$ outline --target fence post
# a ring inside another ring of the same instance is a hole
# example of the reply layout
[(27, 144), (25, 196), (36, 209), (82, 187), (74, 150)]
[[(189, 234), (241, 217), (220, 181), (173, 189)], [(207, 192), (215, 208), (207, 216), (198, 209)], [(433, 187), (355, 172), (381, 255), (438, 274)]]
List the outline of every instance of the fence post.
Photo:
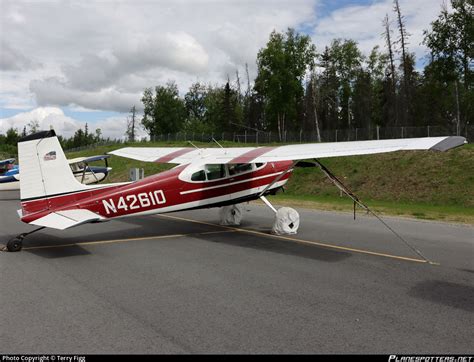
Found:
[(357, 142), (358, 138), (358, 129), (356, 126), (355, 131), (356, 131), (355, 135), (355, 139)]
[(256, 133), (256, 140), (257, 146), (259, 142), (258, 139), (259, 132), (257, 130)]
[(271, 141), (271, 131), (269, 131), (268, 134), (268, 143), (272, 142)]
[(337, 138), (338, 134), (338, 129), (336, 129), (335, 132), (335, 142), (337, 142), (338, 136)]
[(427, 129), (427, 137), (430, 137), (430, 127), (428, 124)]
[(401, 130), (401, 138), (404, 138), (404, 128), (402, 125)]
[(245, 129), (244, 134), (244, 142), (246, 145), (247, 141), (247, 132)]
[(378, 125), (376, 126), (377, 140), (381, 139), (380, 138), (379, 133), (379, 130), (380, 126)]

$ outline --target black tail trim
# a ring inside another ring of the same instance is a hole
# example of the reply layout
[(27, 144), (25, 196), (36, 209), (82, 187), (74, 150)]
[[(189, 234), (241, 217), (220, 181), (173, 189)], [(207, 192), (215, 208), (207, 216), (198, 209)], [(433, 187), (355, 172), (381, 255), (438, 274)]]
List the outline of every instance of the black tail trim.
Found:
[(37, 139), (41, 139), (45, 138), (54, 137), (56, 136), (56, 134), (54, 130), (49, 130), (45, 131), (41, 131), (24, 137), (19, 140), (18, 142), (22, 142), (29, 141)]

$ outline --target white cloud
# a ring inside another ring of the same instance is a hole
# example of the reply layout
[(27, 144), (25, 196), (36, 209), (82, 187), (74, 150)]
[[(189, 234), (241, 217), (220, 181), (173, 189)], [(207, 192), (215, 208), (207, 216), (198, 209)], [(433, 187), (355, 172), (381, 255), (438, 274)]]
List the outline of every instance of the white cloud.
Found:
[(31, 91), (36, 94), (36, 99), (39, 105), (51, 105), (66, 106), (73, 105), (83, 107), (94, 110), (109, 110), (121, 112), (128, 112), (132, 105), (136, 105), (137, 109), (141, 109), (140, 94), (120, 92), (113, 87), (94, 91), (83, 91), (76, 88), (69, 87), (67, 83), (58, 78), (50, 78), (42, 80), (36, 80), (31, 82), (30, 87)]
[[(127, 118), (122, 116), (115, 117), (110, 117), (102, 121), (96, 122), (94, 125), (95, 129), (100, 128), (103, 135), (106, 139), (108, 137), (112, 139), (126, 139), (125, 132), (127, 125)], [(139, 124), (139, 120), (135, 131), (136, 139), (150, 138), (144, 130)], [(139, 115), (137, 118), (140, 119)]]
[(155, 69), (159, 72), (166, 70), (173, 70), (189, 74), (198, 74), (204, 71), (208, 65), (208, 55), (201, 45), (190, 35), (184, 32), (179, 32), (155, 36), (139, 43), (127, 44), (111, 51), (105, 51), (100, 54), (86, 54), (77, 65), (64, 65), (63, 72), (69, 88), (90, 91), (98, 91), (112, 86), (118, 82), (124, 77), (131, 75), (142, 76), (144, 71)]
[(0, 70), (5, 71), (21, 71), (32, 68), (36, 68), (41, 65), (32, 59), (28, 58), (23, 54), (19, 51), (10, 45), (5, 39), (1, 39), (0, 65)]
[[(323, 0), (276, 0), (232, 1), (216, 0), (180, 1), (159, 0), (85, 1), (24, 1), (2, 0), (0, 15), (0, 90), (0, 107), (22, 109), (43, 106), (72, 106), (76, 108), (127, 112), (133, 104), (138, 108), (142, 107), (140, 99), (144, 88), (162, 84), (171, 79), (176, 81), (182, 94), (194, 81), (222, 84), (228, 77), (235, 80), (235, 70), (240, 72), (241, 84), (245, 84), (245, 64), (248, 63), (251, 80), (256, 76), (256, 56), (259, 49), (265, 45), (272, 30), (285, 31), (288, 27), (312, 29), (312, 38), (320, 52), (334, 38), (355, 38), (364, 53), (368, 53), (374, 45), (384, 46), (381, 21), (387, 12), (393, 20), (393, 0), (375, 0), (367, 6), (350, 6), (338, 9), (327, 15), (317, 17), (317, 5)], [(421, 58), (427, 50), (421, 45), (422, 33), (437, 16), (442, 0), (399, 0), (410, 35), (409, 50)]]
[(176, 80), (182, 93), (194, 81), (221, 83), (238, 68), (242, 74), (248, 62), (251, 74), (255, 75), (255, 60), (258, 49), (264, 45), (273, 29), (283, 31), (288, 27), (296, 27), (305, 22), (313, 20), (316, 0), (238, 1), (207, 0), (203, 1), (77, 1), (24, 2), (3, 0), (0, 15), (0, 29), (2, 40), (8, 34), (9, 44), (15, 44), (15, 51), (29, 59), (36, 59), (46, 69), (30, 72), (28, 85), (18, 89), (10, 90), (10, 80), (1, 86), (0, 97), (7, 95), (27, 98), (34, 94), (37, 106), (51, 105), (55, 106), (74, 105), (92, 109), (126, 111), (140, 100), (144, 87), (152, 87), (171, 79)]
[[(29, 129), (28, 124), (34, 121), (38, 122), (40, 130), (54, 129), (58, 135), (68, 138), (72, 136), (80, 128), (84, 129), (86, 122), (77, 120), (73, 118), (66, 116), (60, 108), (54, 107), (39, 107), (30, 111), (19, 113), (12, 117), (0, 119), (0, 133), (5, 134), (9, 128), (15, 128), (20, 134), (25, 126), (28, 132)], [(104, 119), (93, 124), (89, 123), (89, 131), (93, 133), (97, 128), (101, 129), (102, 134), (105, 138), (118, 139), (124, 139), (127, 122), (126, 116), (116, 116)], [(146, 133), (141, 127), (137, 127), (137, 132), (138, 138), (148, 137)]]
[(37, 121), (41, 130), (46, 130), (52, 128), (56, 130), (58, 134), (68, 137), (72, 136), (77, 129), (82, 125), (77, 121), (69, 117), (65, 116), (64, 112), (59, 108), (53, 107), (40, 107), (27, 112), (21, 112), (12, 117), (0, 119), (0, 133), (5, 133), (10, 128), (16, 128), (20, 134), (25, 126), (29, 131), (28, 123)]

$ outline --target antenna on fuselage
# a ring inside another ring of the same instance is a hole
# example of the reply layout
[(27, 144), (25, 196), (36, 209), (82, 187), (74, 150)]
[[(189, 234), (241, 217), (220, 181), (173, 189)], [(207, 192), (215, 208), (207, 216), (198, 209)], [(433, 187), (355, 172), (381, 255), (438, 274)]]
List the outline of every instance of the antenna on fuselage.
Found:
[(187, 142), (189, 143), (194, 147), (199, 150), (201, 149), (198, 147), (192, 142), (188, 140)]
[(213, 137), (212, 136), (212, 140), (218, 145), (222, 148), (225, 148)]

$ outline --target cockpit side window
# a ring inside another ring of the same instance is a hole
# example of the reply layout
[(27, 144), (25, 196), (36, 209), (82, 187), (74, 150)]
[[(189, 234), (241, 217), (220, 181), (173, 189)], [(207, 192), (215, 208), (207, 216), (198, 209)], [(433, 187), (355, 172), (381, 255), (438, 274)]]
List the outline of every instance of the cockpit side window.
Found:
[(199, 170), (201, 171), (194, 172), (191, 177), (191, 181), (204, 181), (206, 180), (206, 176), (204, 170)]

